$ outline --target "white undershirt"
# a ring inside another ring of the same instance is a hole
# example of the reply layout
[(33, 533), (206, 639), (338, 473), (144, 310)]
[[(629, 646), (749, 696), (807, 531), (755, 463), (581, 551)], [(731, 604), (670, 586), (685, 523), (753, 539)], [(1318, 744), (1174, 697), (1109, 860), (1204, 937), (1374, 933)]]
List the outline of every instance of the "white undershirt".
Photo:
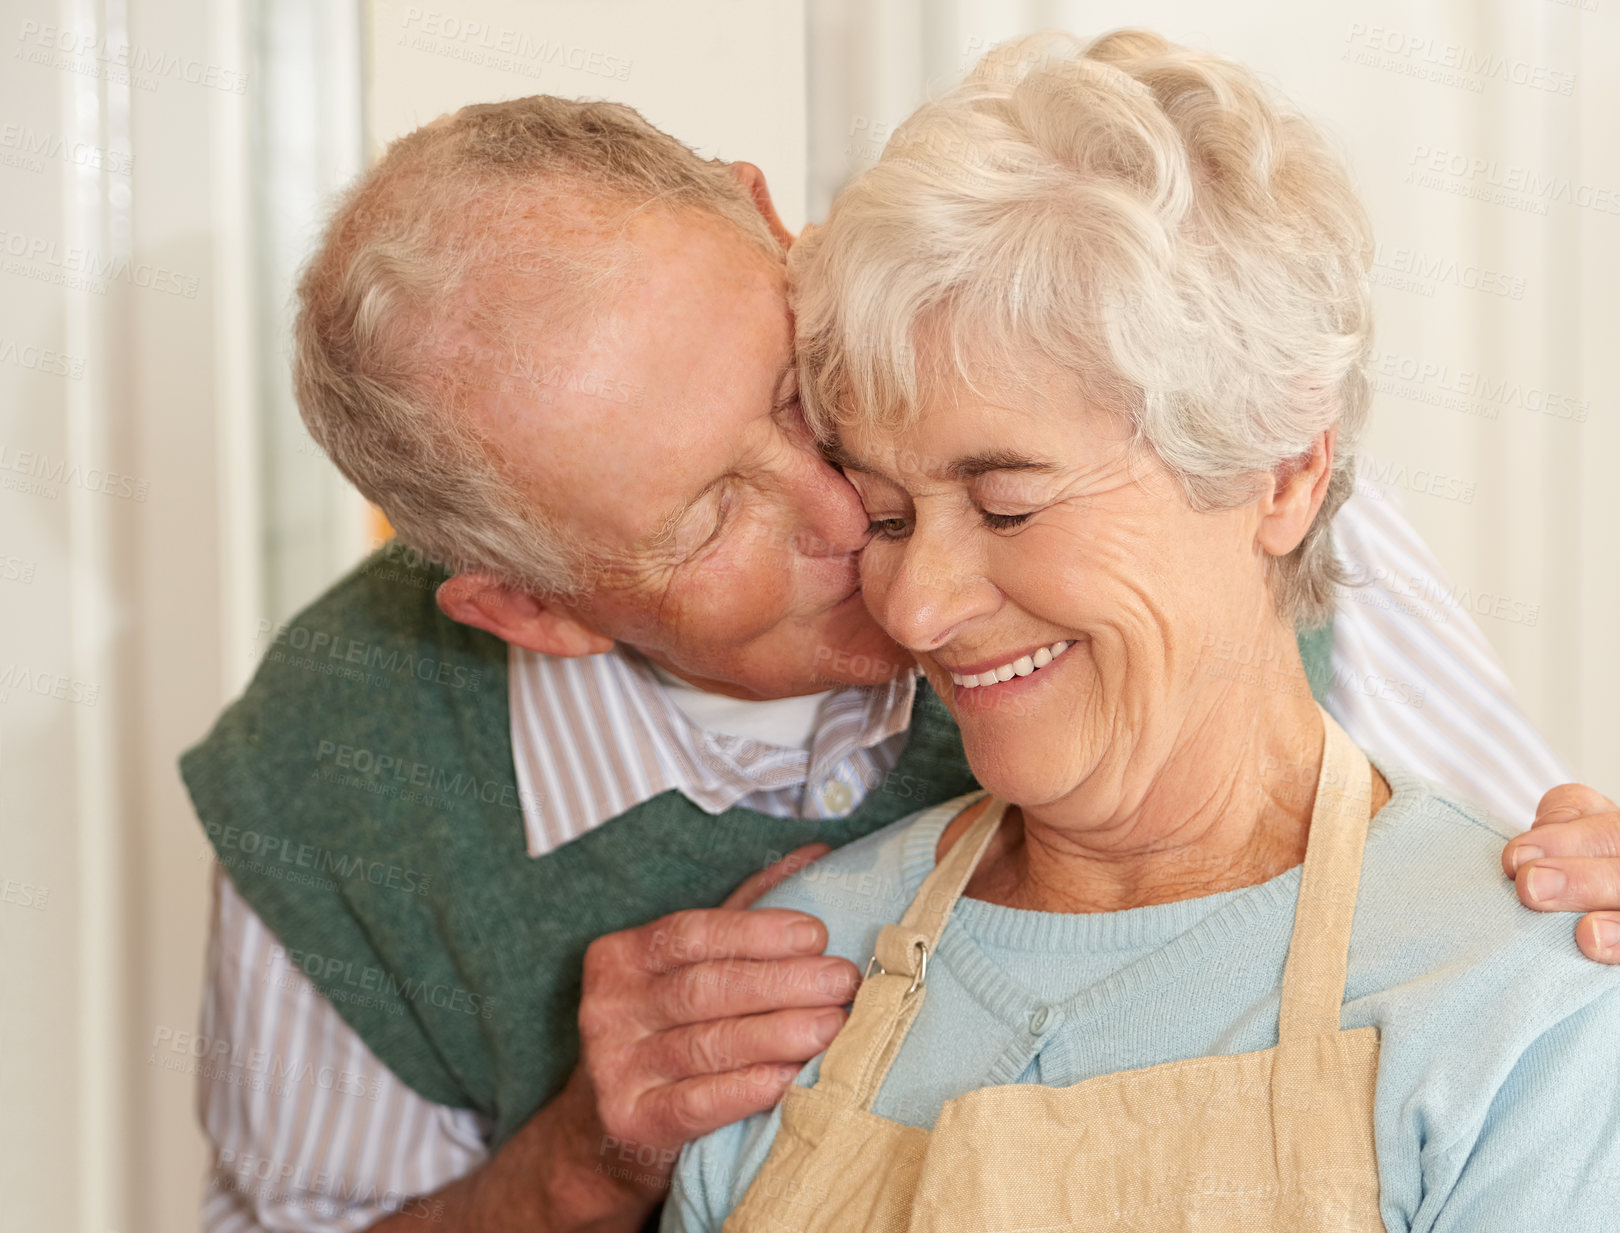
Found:
[(744, 700), (702, 690), (676, 677), (657, 665), (649, 664), (654, 674), (667, 691), (671, 702), (700, 728), (722, 734), (741, 737), (784, 748), (810, 749), (818, 726), (817, 719), (822, 704), (834, 691), (773, 700)]

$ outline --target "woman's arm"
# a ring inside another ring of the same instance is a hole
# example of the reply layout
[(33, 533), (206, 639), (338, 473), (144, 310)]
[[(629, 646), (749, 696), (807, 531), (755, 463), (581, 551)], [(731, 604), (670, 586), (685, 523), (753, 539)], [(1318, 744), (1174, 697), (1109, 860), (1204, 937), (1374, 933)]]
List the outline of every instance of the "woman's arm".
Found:
[(1620, 985), (1559, 1022), (1523, 1052), (1495, 1096), (1477, 1133), (1423, 1153), (1424, 1198), (1410, 1227), (1441, 1233), (1523, 1233), (1528, 1230), (1556, 1230), (1560, 1233), (1612, 1233), (1620, 1216), (1620, 1011)]
[[(754, 1115), (688, 1144), (681, 1153), (663, 1209), (659, 1233), (719, 1233), (726, 1219), (748, 1189), (769, 1151), (780, 1125), (779, 1107), (768, 1113)], [(810, 1076), (817, 1072), (817, 1063), (811, 1063)]]

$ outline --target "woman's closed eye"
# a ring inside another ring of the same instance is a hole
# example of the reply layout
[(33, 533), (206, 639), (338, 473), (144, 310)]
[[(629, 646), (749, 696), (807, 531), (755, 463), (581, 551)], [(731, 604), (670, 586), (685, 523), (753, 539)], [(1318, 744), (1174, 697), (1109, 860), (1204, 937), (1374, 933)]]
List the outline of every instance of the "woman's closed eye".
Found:
[(985, 526), (993, 530), (1011, 530), (1023, 524), (1032, 516), (1032, 511), (1018, 514), (1003, 514), (995, 513), (985, 510), (980, 510), (980, 516)]
[[(911, 519), (894, 515), (893, 517), (876, 517), (869, 520), (868, 533), (875, 539), (891, 541), (907, 538), (911, 533)], [(1015, 529), (1028, 521), (1033, 515), (1033, 511), (1016, 514), (1002, 514), (979, 509), (979, 516), (984, 526), (995, 531), (1005, 531)]]

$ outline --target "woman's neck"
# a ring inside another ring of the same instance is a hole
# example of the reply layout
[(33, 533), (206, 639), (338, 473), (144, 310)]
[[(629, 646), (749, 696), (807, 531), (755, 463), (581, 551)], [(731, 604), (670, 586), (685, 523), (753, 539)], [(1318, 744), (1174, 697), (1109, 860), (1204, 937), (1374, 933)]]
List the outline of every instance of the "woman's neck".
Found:
[[(1080, 788), (1054, 803), (1011, 810), (965, 891), (970, 897), (1021, 909), (1061, 912), (1113, 911), (1202, 896), (1266, 881), (1303, 860), (1321, 761), (1323, 724), (1296, 656), (1261, 686), (1225, 682), (1199, 693), (1187, 718), (1151, 767), (1102, 765)], [(1374, 772), (1374, 809), (1388, 799), (1387, 784)]]

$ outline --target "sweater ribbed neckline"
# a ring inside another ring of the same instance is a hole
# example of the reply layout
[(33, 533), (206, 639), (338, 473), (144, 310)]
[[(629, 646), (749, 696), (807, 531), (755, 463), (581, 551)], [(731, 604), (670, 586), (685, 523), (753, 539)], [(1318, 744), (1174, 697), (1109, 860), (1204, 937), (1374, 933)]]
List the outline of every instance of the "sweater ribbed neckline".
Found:
[[(958, 901), (939, 947), (939, 956), (965, 991), (998, 1019), (1024, 1035), (1031, 1013), (1044, 1008), (1062, 1018), (1087, 1015), (1111, 1002), (1129, 998), (1181, 977), (1189, 963), (1227, 941), (1235, 934), (1296, 903), (1303, 865), (1295, 865), (1263, 883), (1171, 903), (1101, 913), (1053, 913), (1011, 908), (964, 897)], [(1047, 1003), (1006, 975), (983, 948), (1057, 953), (1102, 952), (1154, 948), (1061, 1002)], [(936, 866), (935, 853), (941, 833), (966, 804), (957, 800), (927, 811), (906, 831), (900, 857), (908, 902)], [(1392, 797), (1374, 819), (1371, 835), (1396, 823), (1413, 802), (1427, 798), (1427, 788), (1419, 778), (1374, 758), (1373, 763), (1391, 785)]]

